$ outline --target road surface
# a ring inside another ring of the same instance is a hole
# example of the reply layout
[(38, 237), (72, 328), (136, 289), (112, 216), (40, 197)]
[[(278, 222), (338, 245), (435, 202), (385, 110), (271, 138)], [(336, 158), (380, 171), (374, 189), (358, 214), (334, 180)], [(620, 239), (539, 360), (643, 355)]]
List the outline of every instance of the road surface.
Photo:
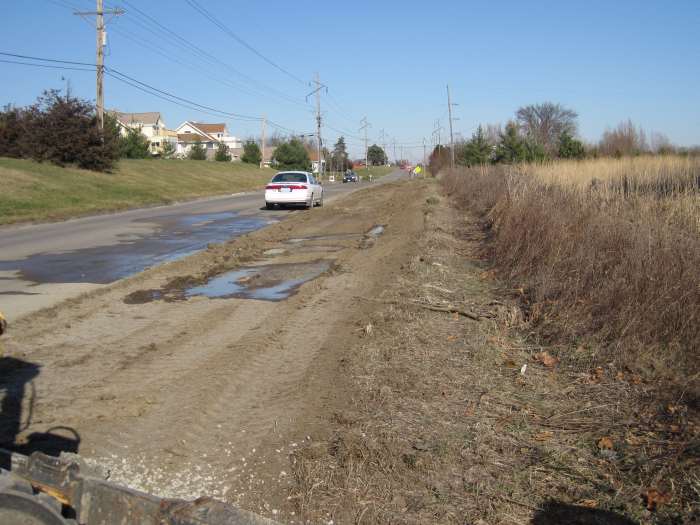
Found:
[[(175, 260), (199, 251), (211, 243), (223, 242), (233, 237), (264, 227), (289, 215), (290, 210), (264, 210), (261, 191), (213, 198), (165, 206), (132, 210), (120, 213), (87, 217), (56, 223), (7, 227), (0, 229), (0, 310), (12, 321), (21, 316), (97, 288), (161, 263)], [(329, 183), (324, 186), (326, 203), (365, 186), (370, 183), (353, 184)], [(371, 184), (393, 181), (402, 174), (398, 171)]]

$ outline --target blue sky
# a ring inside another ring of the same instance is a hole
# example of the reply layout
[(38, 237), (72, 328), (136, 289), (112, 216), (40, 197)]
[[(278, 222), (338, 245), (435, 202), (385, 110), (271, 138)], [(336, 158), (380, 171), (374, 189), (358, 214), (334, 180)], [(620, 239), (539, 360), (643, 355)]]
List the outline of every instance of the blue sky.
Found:
[[(422, 154), (422, 138), (430, 141), (436, 118), (447, 127), (446, 83), (452, 87), (456, 132), (468, 137), (479, 123), (505, 123), (520, 105), (545, 101), (559, 102), (579, 112), (580, 136), (596, 141), (606, 128), (629, 118), (646, 130), (664, 132), (675, 144), (700, 144), (700, 0), (655, 1), (445, 1), (434, 4), (412, 1), (313, 2), (309, 0), (254, 2), (197, 0), (237, 36), (292, 75), (286, 75), (208, 21), (185, 0), (106, 0), (108, 7), (122, 6), (127, 13), (109, 23), (106, 64), (139, 80), (193, 101), (232, 113), (268, 117), (276, 123), (300, 133), (314, 132), (314, 100), (304, 101), (316, 71), (329, 91), (322, 96), (326, 142), (333, 143), (342, 129), (356, 155), (360, 150), (359, 120), (365, 115), (371, 124), (369, 139), (375, 142), (384, 128), (388, 143), (403, 143), (405, 157), (416, 159)], [(0, 51), (29, 55), (95, 63), (95, 33), (91, 23), (72, 14), (71, 6), (95, 10), (94, 0), (38, 0), (5, 4), (0, 22)], [(29, 104), (46, 87), (64, 87), (68, 77), (75, 95), (94, 99), (94, 72), (41, 69), (1, 63), (0, 103)], [(130, 111), (160, 111), (171, 128), (186, 120), (227, 121), (232, 133), (244, 137), (260, 134), (259, 122), (211, 116), (164, 101), (108, 77), (106, 84), (106, 107)], [(148, 14), (181, 39), (164, 32), (137, 10)], [(198, 56), (188, 44), (204, 49), (207, 56)]]

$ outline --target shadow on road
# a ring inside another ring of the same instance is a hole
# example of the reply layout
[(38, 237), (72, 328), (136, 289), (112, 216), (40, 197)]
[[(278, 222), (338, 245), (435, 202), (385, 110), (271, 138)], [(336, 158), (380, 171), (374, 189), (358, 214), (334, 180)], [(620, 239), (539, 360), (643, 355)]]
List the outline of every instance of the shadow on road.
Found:
[(634, 522), (614, 512), (610, 511), (567, 504), (558, 501), (550, 500), (544, 504), (542, 508), (537, 511), (531, 522), (532, 525), (559, 525), (563, 524), (572, 525), (636, 525)]
[[(80, 442), (80, 437), (76, 430), (69, 427), (57, 426), (48, 429), (44, 432), (35, 432), (18, 440), (19, 435), (31, 425), (36, 398), (36, 390), (33, 380), (40, 374), (40, 365), (12, 357), (0, 357), (0, 447), (27, 455), (37, 451), (53, 456), (58, 456), (62, 452), (70, 452), (77, 453)], [(0, 464), (1, 468), (9, 469), (9, 465)]]

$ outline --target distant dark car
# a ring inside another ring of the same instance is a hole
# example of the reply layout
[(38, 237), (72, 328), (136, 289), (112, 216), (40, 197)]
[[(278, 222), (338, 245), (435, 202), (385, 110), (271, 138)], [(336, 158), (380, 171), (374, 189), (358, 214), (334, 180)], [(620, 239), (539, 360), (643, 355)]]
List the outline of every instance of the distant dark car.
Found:
[(357, 174), (354, 172), (346, 172), (343, 178), (343, 183), (354, 182), (356, 183), (359, 182), (359, 178)]

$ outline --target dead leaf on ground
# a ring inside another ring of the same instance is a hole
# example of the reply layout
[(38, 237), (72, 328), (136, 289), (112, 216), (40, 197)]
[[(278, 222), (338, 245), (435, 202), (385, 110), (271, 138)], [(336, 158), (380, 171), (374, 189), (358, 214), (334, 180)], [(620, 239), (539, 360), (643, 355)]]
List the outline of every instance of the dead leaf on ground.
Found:
[(544, 431), (534, 435), (534, 439), (538, 441), (547, 441), (553, 438), (554, 434), (552, 431)]
[(607, 437), (603, 437), (598, 441), (597, 445), (599, 449), (604, 450), (612, 450), (614, 445), (614, 444), (611, 438), (606, 436)]
[(452, 342), (457, 340), (459, 336), (455, 335), (451, 335), (447, 336), (447, 342)]
[(577, 505), (589, 508), (597, 508), (598, 504), (597, 500), (591, 499), (584, 499), (577, 502)]
[(559, 359), (557, 357), (553, 356), (546, 351), (542, 351), (535, 355), (535, 359), (541, 363), (546, 367), (551, 368), (555, 366), (559, 363)]
[(656, 489), (652, 488), (645, 491), (642, 495), (643, 500), (646, 507), (648, 511), (654, 511), (658, 509), (661, 505), (669, 503), (671, 500), (671, 495), (660, 491)]

